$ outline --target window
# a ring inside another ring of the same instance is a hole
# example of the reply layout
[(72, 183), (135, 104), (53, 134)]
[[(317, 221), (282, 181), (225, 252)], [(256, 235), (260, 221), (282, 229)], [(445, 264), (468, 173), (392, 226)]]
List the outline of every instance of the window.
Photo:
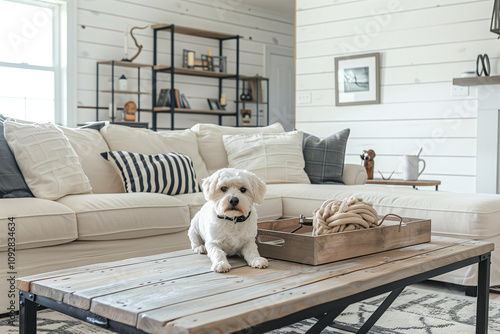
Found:
[(67, 124), (66, 99), (68, 46), (66, 42), (67, 31), (65, 19), (67, 10), (66, 2), (54, 1), (0, 0), (0, 97), (1, 113), (6, 116), (38, 122), (51, 122), (59, 124)]

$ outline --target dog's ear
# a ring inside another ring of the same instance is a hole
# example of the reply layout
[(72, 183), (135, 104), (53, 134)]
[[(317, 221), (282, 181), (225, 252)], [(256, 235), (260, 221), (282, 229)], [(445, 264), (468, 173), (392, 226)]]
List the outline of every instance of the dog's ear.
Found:
[(210, 201), (214, 199), (215, 188), (217, 181), (218, 177), (216, 174), (218, 173), (215, 173), (203, 179), (202, 186), (203, 193), (206, 200)]
[(258, 177), (255, 174), (251, 173), (249, 178), (251, 183), (252, 189), (252, 193), (254, 198), (254, 202), (257, 204), (262, 204), (267, 190), (266, 184)]

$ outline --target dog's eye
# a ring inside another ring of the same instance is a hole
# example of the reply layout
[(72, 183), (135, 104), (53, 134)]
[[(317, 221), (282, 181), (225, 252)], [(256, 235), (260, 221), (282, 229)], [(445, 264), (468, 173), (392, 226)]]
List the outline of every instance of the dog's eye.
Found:
[(221, 191), (223, 192), (227, 192), (228, 188), (226, 187), (221, 187)]
[(247, 189), (243, 187), (241, 189), (240, 187), (240, 192), (243, 193), (245, 193)]

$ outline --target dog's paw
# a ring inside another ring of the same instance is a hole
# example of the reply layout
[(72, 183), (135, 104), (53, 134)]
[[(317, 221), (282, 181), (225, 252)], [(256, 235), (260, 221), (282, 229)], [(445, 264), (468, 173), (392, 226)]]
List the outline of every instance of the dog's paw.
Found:
[(257, 257), (251, 261), (250, 266), (254, 268), (258, 268), (263, 269), (268, 267), (268, 260), (263, 257)]
[(221, 273), (229, 272), (231, 268), (230, 264), (226, 261), (219, 261), (221, 262), (214, 263), (211, 268), (214, 272)]
[(195, 252), (199, 254), (205, 254), (207, 253), (206, 249), (204, 245), (199, 245), (201, 246), (198, 246), (193, 249), (194, 251)]

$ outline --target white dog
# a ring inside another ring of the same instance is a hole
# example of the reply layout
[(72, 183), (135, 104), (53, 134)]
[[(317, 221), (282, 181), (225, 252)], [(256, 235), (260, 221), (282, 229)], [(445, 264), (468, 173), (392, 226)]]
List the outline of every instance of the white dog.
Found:
[(219, 273), (228, 272), (231, 268), (225, 256), (240, 255), (246, 260), (249, 266), (256, 268), (264, 268), (268, 267), (268, 261), (259, 255), (255, 239), (257, 235), (257, 213), (254, 206), (263, 202), (266, 191), (266, 185), (252, 172), (230, 168), (225, 168), (218, 171), (203, 180), (202, 186), (205, 199), (208, 201), (192, 219), (188, 235), (190, 239), (192, 249), (198, 253), (207, 253), (212, 263), (212, 270)]

